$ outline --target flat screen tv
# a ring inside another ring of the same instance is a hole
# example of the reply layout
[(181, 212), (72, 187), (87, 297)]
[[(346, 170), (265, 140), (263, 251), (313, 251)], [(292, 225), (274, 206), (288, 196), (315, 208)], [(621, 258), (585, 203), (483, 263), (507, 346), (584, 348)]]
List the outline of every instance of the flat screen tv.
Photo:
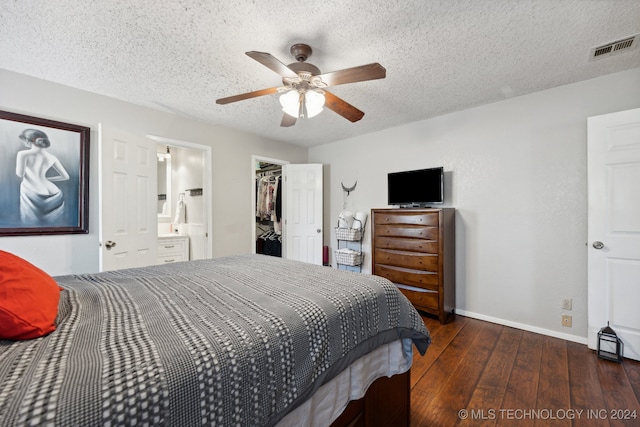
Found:
[(404, 207), (419, 206), (425, 206), (433, 204), (440, 204), (444, 202), (444, 187), (443, 182), (444, 174), (443, 167), (397, 172), (388, 173), (388, 204)]

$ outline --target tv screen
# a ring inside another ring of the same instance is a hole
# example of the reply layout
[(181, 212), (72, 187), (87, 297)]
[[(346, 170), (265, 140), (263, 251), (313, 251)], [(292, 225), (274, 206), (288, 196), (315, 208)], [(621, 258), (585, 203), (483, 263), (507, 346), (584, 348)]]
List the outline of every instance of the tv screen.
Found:
[(444, 198), (443, 177), (444, 173), (442, 167), (389, 173), (388, 176), (388, 205), (413, 206), (422, 206), (430, 204), (444, 203)]

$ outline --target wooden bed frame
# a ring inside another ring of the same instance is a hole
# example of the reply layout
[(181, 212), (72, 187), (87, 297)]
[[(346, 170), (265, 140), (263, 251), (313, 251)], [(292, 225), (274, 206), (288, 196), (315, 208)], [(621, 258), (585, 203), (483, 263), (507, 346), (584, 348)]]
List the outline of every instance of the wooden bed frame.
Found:
[(410, 371), (391, 377), (382, 377), (373, 382), (362, 399), (351, 401), (340, 416), (330, 427), (352, 427), (387, 426), (391, 427), (402, 426), (408, 427), (410, 422)]

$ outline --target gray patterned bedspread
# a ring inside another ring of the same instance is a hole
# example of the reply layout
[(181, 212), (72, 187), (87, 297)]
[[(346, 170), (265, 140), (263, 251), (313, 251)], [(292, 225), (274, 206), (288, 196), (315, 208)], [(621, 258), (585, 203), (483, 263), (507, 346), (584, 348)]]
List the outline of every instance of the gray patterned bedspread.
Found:
[(431, 339), (419, 315), (401, 293), (386, 279), (261, 255), (247, 255), (93, 274), (56, 277), (63, 288), (56, 331), (46, 337), (22, 342), (0, 341), (0, 425), (111, 426), (123, 425), (212, 426), (271, 426), (349, 364), (377, 346), (401, 338), (411, 338), (420, 352), (426, 351)]

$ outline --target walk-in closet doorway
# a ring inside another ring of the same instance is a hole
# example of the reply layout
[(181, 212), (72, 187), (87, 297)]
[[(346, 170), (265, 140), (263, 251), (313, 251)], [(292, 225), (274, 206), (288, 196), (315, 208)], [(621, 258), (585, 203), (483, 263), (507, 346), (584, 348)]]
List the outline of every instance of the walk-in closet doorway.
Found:
[[(261, 190), (260, 186), (263, 180), (270, 179), (276, 180), (282, 178), (282, 166), (290, 162), (282, 160), (257, 156), (253, 155), (251, 164), (252, 172), (252, 185), (255, 190), (251, 192), (252, 196), (252, 219), (253, 223), (252, 244), (252, 253), (261, 253), (269, 255), (282, 257), (282, 224), (277, 224), (271, 217), (264, 212), (261, 214), (261, 208), (258, 204), (260, 198), (259, 194)], [(271, 202), (275, 203), (275, 199)]]
[[(322, 261), (323, 231), (323, 164), (291, 164), (287, 161), (255, 155), (251, 159), (252, 181), (252, 204), (252, 222), (253, 226), (252, 241), (252, 253), (257, 253), (257, 240), (261, 233), (266, 232), (260, 223), (257, 204), (258, 198), (257, 193), (258, 177), (262, 172), (275, 174), (281, 166), (282, 185), (281, 192), (282, 205), (281, 240), (281, 257), (321, 265)], [(263, 171), (259, 169), (268, 169)]]

